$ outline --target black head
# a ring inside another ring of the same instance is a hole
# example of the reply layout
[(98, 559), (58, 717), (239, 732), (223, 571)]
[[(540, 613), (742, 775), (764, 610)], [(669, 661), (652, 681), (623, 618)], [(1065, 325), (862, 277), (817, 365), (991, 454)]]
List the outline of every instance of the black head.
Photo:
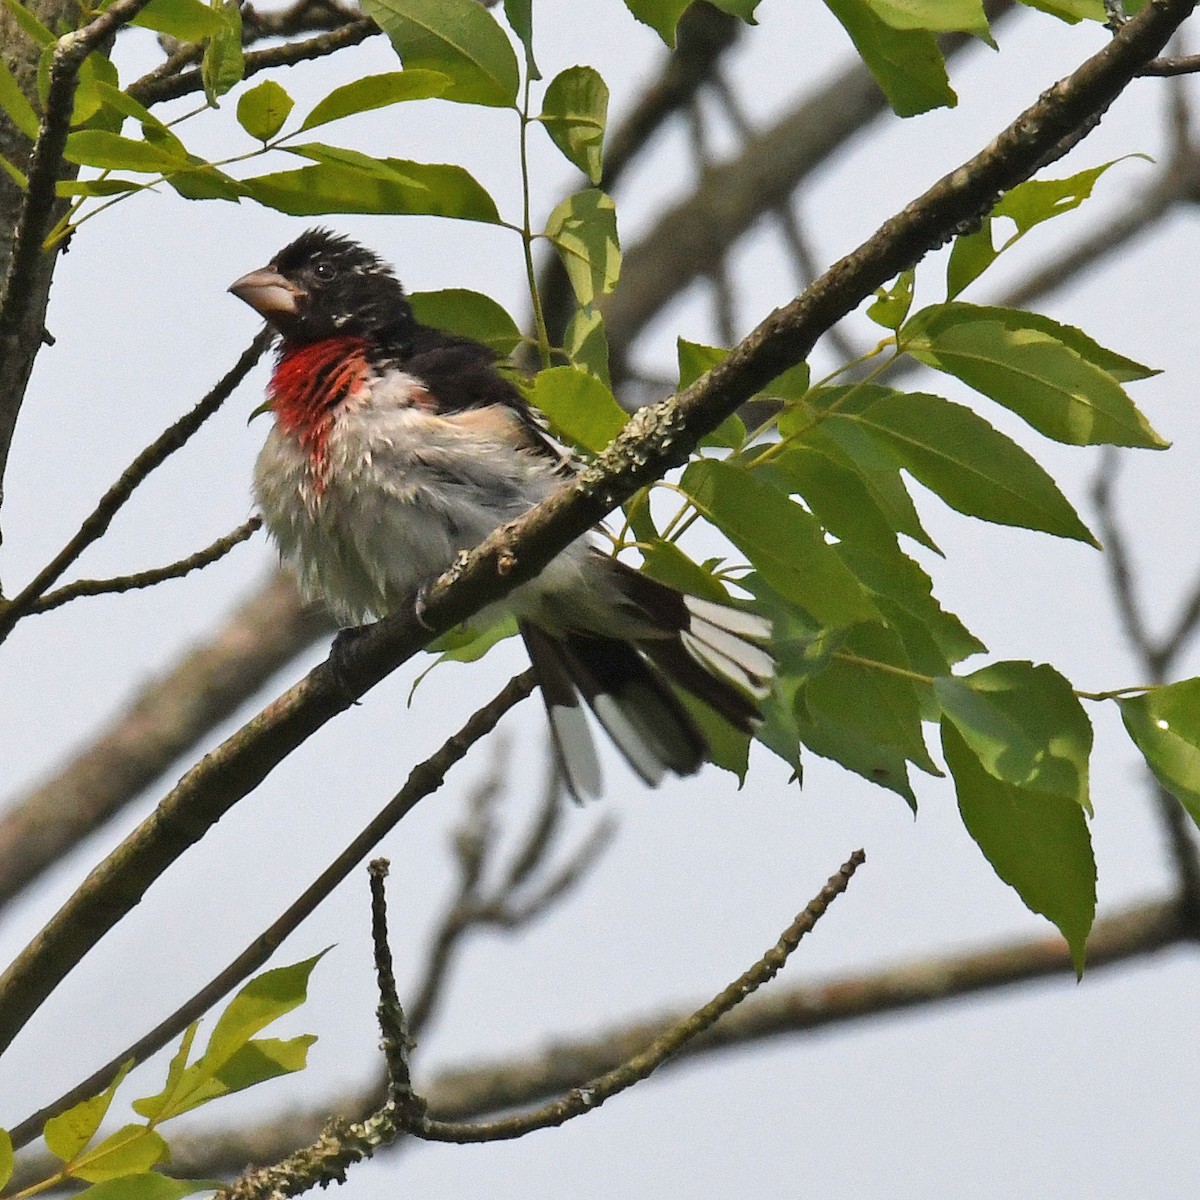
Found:
[(357, 335), (389, 348), (401, 349), (409, 340), (416, 325), (402, 286), (388, 265), (371, 251), (349, 239), (319, 228), (308, 230), (273, 258), (268, 266), (240, 278), (228, 289), (253, 307), (291, 343), (310, 343), (341, 334)]

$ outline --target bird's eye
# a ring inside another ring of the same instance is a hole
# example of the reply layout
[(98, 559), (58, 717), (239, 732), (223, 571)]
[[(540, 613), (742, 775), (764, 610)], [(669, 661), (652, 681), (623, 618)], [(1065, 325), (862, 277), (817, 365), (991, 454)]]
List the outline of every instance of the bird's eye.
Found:
[(336, 274), (336, 269), (333, 264), (327, 261), (319, 261), (314, 266), (313, 271), (316, 277), (322, 281), (330, 281)]

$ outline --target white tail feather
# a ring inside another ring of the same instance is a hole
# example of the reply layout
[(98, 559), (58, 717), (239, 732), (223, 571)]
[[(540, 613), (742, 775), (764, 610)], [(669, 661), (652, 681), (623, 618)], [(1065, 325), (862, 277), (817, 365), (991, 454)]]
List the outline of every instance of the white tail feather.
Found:
[(748, 674), (761, 680), (770, 677), (774, 667), (774, 661), (768, 652), (761, 647), (693, 613), (690, 632), (699, 641), (737, 664)]
[(684, 595), (684, 601), (689, 613), (738, 637), (755, 642), (769, 642), (772, 628), (769, 619), (730, 606), (712, 602), (690, 595)]
[(583, 707), (578, 705), (548, 705), (547, 710), (562, 764), (572, 791), (578, 799), (599, 797), (602, 791), (601, 771)]
[(659, 754), (644, 734), (622, 709), (616, 697), (610, 694), (598, 694), (592, 702), (598, 720), (639, 776), (650, 786), (657, 786), (665, 776), (666, 770)]

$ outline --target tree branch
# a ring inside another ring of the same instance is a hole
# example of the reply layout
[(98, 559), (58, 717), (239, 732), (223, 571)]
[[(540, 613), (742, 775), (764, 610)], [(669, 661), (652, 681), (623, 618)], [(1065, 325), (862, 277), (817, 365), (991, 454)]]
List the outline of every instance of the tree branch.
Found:
[(345, 1179), (348, 1168), (406, 1133), (428, 1140), (468, 1143), (512, 1139), (540, 1129), (555, 1127), (601, 1106), (606, 1100), (641, 1081), (776, 975), (800, 942), (844, 890), (864, 857), (860, 850), (847, 861), (759, 961), (712, 1000), (621, 1065), (536, 1110), (483, 1124), (470, 1124), (427, 1118), (425, 1102), (412, 1091), (408, 1060), (408, 1030), (396, 991), (387, 938), (382, 883), (386, 863), (372, 863), (373, 927), (377, 973), (381, 994), (379, 1015), (389, 1072), (389, 1097), (383, 1108), (355, 1125), (331, 1124), (315, 1145), (304, 1148), (277, 1165), (253, 1171), (217, 1194), (220, 1200), (254, 1200), (289, 1196)]
[(104, 579), (80, 579), (44, 595), (30, 606), (28, 613), (32, 615), (51, 611), (75, 599), (110, 594), (118, 594), (151, 587), (170, 580), (181, 578), (192, 572), (213, 564), (251, 537), (262, 525), (262, 517), (254, 516), (230, 533), (219, 538), (203, 549), (165, 566), (127, 575)]
[(10, 1132), (13, 1145), (19, 1148), (38, 1135), (47, 1120), (82, 1100), (103, 1091), (126, 1062), (140, 1063), (179, 1036), (192, 1023), (266, 962), (277, 948), (361, 862), (418, 802), (441, 787), (450, 769), (465, 757), (478, 741), (490, 734), (504, 714), (530, 695), (535, 685), (531, 670), (513, 678), (492, 700), (476, 711), (459, 731), (446, 740), (437, 752), (413, 768), (401, 789), (284, 913), (254, 940), (209, 983), (151, 1031), (56, 1101), (14, 1126)]
[(332, 634), (335, 625), (324, 611), (301, 605), (292, 577), (277, 571), (264, 587), (234, 612), (217, 635), (184, 656), (164, 677), (150, 682), (91, 744), (31, 791), (6, 802), (0, 821), (0, 906), (9, 901), (158, 778), (176, 760), (218, 724), (226, 720), (275, 673), (320, 636)]
[(34, 359), (43, 341), (42, 306), (36, 301), (40, 290), (42, 245), (56, 204), (56, 188), (69, 129), (79, 70), (87, 56), (103, 44), (140, 12), (150, 0), (117, 0), (81, 28), (59, 38), (50, 63), (48, 88), (40, 127), (28, 165), (26, 189), (17, 224), (0, 306), (0, 457), (0, 497), (11, 438)]
[(78, 558), (86, 548), (103, 536), (114, 518), (140, 484), (172, 454), (179, 450), (219, 408), (257, 362), (275, 337), (273, 331), (264, 328), (254, 339), (235, 364), (210, 391), (186, 414), (173, 424), (140, 453), (105, 494), (76, 534), (67, 544), (12, 601), (0, 606), (0, 643), (5, 639), (19, 620), (30, 612), (43, 594)]
[(1192, 10), (1192, 0), (1151, 0), (1103, 49), (1046, 92), (978, 155), (931, 187), (791, 303), (773, 313), (722, 362), (682, 393), (635, 414), (615, 441), (579, 476), (522, 518), (488, 536), (479, 548), (465, 555), (429, 590), (421, 623), (410, 613), (397, 613), (358, 638), (336, 665), (322, 664), (193, 768), (161, 803), (155, 815), (100, 864), (0, 978), (0, 1049), (5, 1048), (35, 1010), (87, 951), (136, 904), (151, 882), (300, 743), (432, 639), (536, 575), (557, 552), (587, 531), (638, 488), (684, 462), (696, 442), (778, 374), (806, 357), (818, 337), (890, 278), (947, 239), (957, 227), (989, 210), (999, 194), (1025, 179), (1063, 139), (1107, 109), (1143, 63), (1155, 54)]

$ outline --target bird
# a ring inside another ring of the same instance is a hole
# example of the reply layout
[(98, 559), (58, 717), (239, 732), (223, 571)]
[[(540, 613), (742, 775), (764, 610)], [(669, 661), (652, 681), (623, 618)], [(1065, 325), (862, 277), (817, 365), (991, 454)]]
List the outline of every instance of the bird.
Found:
[[(253, 491), (266, 527), (307, 600), (321, 600), (344, 626), (354, 628), (414, 605), (459, 555), (552, 494), (579, 470), (485, 344), (419, 323), (393, 267), (361, 244), (321, 227), (305, 231), (262, 267), (240, 277), (228, 288), (276, 330), (280, 339), (264, 405), (275, 419), (255, 464)], [(711, 757), (708, 740), (675, 688), (694, 696), (743, 733), (755, 732), (774, 671), (770, 621), (749, 609), (690, 595), (664, 584), (600, 549), (589, 534), (560, 551), (539, 574), (472, 619), (477, 628), (514, 614), (547, 710), (552, 738), (568, 787), (578, 801), (600, 795), (602, 774), (580, 697), (639, 777), (654, 787), (668, 774), (691, 776)]]

